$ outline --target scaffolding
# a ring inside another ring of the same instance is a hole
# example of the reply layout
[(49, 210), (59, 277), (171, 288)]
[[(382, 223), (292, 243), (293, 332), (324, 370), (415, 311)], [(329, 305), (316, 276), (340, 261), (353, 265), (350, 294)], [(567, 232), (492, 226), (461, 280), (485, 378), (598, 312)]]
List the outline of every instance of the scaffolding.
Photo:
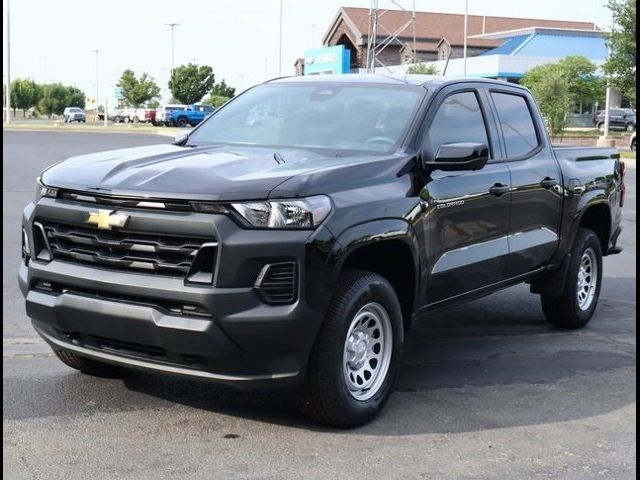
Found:
[[(380, 0), (371, 0), (369, 15), (369, 27), (367, 43), (366, 71), (374, 74), (377, 67), (381, 67), (391, 72), (390, 68), (383, 61), (382, 54), (386, 48), (392, 45), (410, 48), (411, 54), (410, 63), (415, 63), (417, 59), (416, 24), (416, 16), (415, 1), (390, 0), (381, 2)], [(394, 29), (386, 27), (384, 20), (389, 11), (398, 11), (406, 13), (407, 19), (401, 25)], [(407, 3), (411, 3), (411, 8), (407, 7)], [(406, 35), (408, 31), (412, 32), (410, 36)], [(408, 36), (411, 40), (407, 41)]]

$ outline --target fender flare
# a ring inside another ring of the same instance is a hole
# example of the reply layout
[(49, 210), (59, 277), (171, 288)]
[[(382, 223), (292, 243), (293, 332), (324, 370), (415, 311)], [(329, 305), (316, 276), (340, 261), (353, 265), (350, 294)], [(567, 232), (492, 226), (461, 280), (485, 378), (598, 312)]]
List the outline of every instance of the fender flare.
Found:
[(330, 260), (333, 265), (334, 276), (336, 281), (342, 271), (347, 260), (354, 252), (362, 248), (389, 241), (400, 241), (407, 246), (412, 257), (413, 261), (414, 290), (413, 294), (414, 304), (419, 297), (420, 287), (421, 260), (423, 256), (420, 251), (418, 237), (412, 225), (404, 219), (396, 218), (386, 218), (373, 220), (358, 224), (345, 229), (337, 236), (330, 255)]

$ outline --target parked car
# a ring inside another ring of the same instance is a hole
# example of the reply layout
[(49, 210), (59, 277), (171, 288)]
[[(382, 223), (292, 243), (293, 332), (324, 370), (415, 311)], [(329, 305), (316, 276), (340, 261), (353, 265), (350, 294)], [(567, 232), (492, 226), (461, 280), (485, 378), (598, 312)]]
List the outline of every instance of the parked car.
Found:
[(185, 111), (188, 109), (188, 105), (177, 104), (168, 104), (156, 110), (155, 124), (159, 126), (161, 125), (172, 126), (173, 124), (173, 113), (176, 111)]
[[(636, 111), (632, 109), (610, 109), (610, 125), (612, 129), (624, 129), (628, 131), (632, 131), (636, 130)], [(599, 130), (603, 130), (605, 126), (605, 109), (597, 112), (594, 118), (594, 124)]]
[(86, 115), (83, 109), (76, 107), (66, 107), (63, 112), (64, 122), (66, 123), (70, 123), (75, 121), (79, 123), (81, 122), (84, 123), (86, 122)]
[(172, 112), (173, 125), (179, 127), (195, 126), (204, 120), (204, 119), (215, 111), (214, 107), (206, 105), (191, 105), (185, 110), (177, 110)]
[[(24, 209), (19, 283), (33, 326), (64, 364), (86, 373), (117, 373), (117, 367), (131, 367), (189, 376), (241, 387), (296, 386), (301, 408), (314, 419), (343, 428), (370, 422), (386, 403), (401, 363), (403, 344), (413, 324), (435, 310), (459, 304), (526, 281), (541, 299), (543, 313), (551, 325), (571, 329), (585, 327), (596, 309), (603, 279), (603, 255), (619, 254), (625, 171), (616, 148), (553, 148), (532, 94), (523, 87), (496, 81), (417, 76), (330, 75), (278, 79), (248, 90), (171, 145), (155, 145), (74, 157), (46, 169), (39, 178), (36, 199)], [(278, 121), (249, 125), (247, 120), (256, 112), (270, 111)]]
[(630, 139), (630, 143), (629, 145), (630, 149), (632, 152), (636, 152), (636, 133), (634, 132)]
[(108, 117), (108, 119), (115, 123), (124, 123), (125, 113), (124, 109), (116, 109), (112, 111)]
[(135, 110), (135, 114), (133, 120), (134, 122), (141, 123), (152, 123), (155, 118), (155, 109), (145, 108), (139, 108)]

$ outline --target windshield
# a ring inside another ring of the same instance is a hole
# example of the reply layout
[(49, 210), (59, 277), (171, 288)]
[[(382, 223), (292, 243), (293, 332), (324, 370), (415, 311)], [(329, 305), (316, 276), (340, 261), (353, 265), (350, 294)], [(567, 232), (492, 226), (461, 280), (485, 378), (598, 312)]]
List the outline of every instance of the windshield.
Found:
[(269, 146), (297, 148), (319, 148), (373, 152), (388, 152), (398, 145), (425, 91), (422, 87), (405, 86), (328, 84), (266, 84), (249, 90), (210, 116), (207, 121), (190, 136), (188, 144), (219, 144)]

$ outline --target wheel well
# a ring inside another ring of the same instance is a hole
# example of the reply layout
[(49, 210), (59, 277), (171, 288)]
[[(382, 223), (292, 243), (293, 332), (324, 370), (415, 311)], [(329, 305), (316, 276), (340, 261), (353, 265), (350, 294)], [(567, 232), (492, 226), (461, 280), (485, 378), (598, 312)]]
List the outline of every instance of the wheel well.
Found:
[(608, 249), (609, 240), (611, 232), (611, 216), (609, 208), (606, 204), (600, 204), (589, 207), (583, 215), (580, 222), (579, 227), (590, 229), (599, 237), (604, 254)]
[(416, 281), (415, 274), (415, 261), (408, 245), (401, 240), (387, 240), (358, 248), (350, 254), (344, 264), (343, 268), (371, 271), (383, 276), (394, 288), (401, 304), (405, 329), (410, 328), (414, 302)]

